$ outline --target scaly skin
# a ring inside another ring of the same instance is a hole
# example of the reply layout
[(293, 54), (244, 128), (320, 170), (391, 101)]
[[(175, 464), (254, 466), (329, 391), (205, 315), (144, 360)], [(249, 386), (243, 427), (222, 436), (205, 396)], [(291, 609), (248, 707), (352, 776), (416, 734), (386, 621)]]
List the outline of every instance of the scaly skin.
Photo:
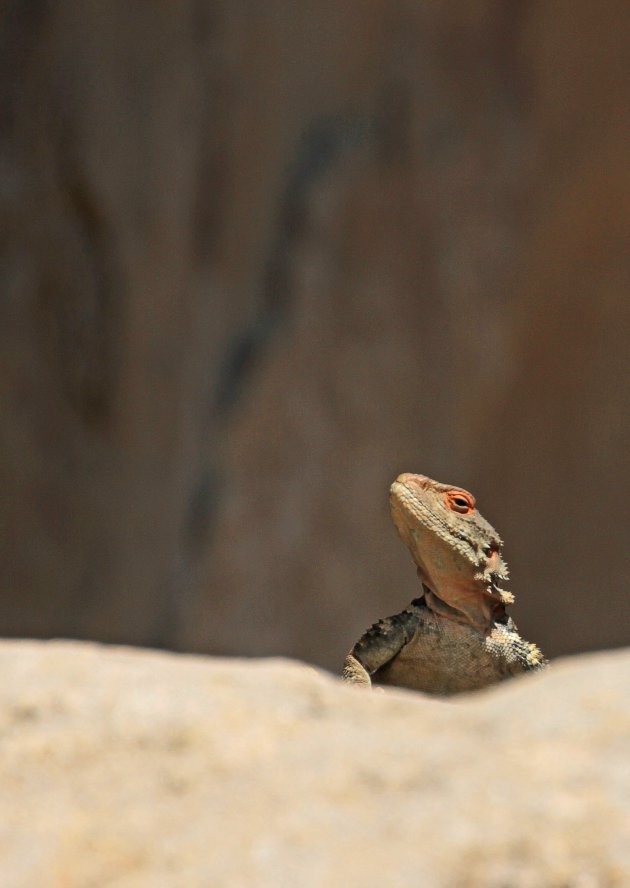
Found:
[(425, 476), (403, 473), (390, 487), (390, 507), (393, 520), (416, 565), (424, 594), (400, 613), (377, 622), (360, 639), (346, 658), (342, 677), (349, 682), (370, 686), (372, 682), (403, 687), (440, 695), (448, 695), (481, 688), (518, 674), (543, 668), (547, 664), (539, 649), (521, 638), (505, 607), (515, 599), (499, 586), (508, 576), (507, 567), (501, 556), (502, 542), (495, 530), (476, 510), (474, 498), (466, 490), (437, 482)]

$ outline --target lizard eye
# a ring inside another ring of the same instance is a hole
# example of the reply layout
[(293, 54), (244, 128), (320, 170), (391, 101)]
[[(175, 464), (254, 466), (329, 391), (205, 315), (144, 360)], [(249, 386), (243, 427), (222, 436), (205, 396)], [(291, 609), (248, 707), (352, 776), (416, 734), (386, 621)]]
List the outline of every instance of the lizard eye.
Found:
[(446, 505), (450, 510), (460, 514), (467, 514), (474, 510), (475, 506), (475, 501), (471, 495), (463, 491), (449, 491), (446, 495)]

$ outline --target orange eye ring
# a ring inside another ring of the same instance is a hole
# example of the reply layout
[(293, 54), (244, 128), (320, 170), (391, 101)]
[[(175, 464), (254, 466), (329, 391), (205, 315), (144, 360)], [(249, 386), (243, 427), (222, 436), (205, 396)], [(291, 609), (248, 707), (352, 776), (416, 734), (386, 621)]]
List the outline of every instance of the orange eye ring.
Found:
[(454, 512), (466, 515), (475, 510), (475, 500), (468, 492), (461, 490), (451, 490), (446, 493), (445, 499), (447, 507)]

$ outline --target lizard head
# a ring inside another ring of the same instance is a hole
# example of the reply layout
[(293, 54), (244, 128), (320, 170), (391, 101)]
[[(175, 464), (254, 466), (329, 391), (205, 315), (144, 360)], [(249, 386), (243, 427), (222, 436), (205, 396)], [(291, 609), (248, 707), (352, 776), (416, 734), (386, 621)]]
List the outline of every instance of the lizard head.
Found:
[(513, 596), (500, 588), (500, 583), (508, 577), (507, 567), (501, 556), (502, 541), (495, 530), (476, 510), (474, 497), (466, 490), (434, 481), (426, 476), (405, 473), (398, 476), (390, 488), (390, 506), (393, 520), (402, 539), (412, 555), (425, 590), (426, 605), (446, 617), (484, 627), (505, 618), (505, 605), (513, 601)]

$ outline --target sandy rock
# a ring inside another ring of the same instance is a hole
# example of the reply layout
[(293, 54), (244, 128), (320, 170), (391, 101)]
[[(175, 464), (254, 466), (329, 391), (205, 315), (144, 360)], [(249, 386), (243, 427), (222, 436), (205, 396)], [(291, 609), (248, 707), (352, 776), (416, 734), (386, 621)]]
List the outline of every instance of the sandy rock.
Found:
[(371, 694), (351, 689), (305, 665), (281, 660), (254, 661), (210, 659), (66, 642), (2, 642), (0, 652), (3, 681), (0, 693), (0, 856), (3, 888), (201, 888), (225, 886), (447, 886), (580, 887), (630, 884), (630, 652), (586, 656), (559, 663), (542, 676), (517, 681), (451, 704), (399, 691)]

